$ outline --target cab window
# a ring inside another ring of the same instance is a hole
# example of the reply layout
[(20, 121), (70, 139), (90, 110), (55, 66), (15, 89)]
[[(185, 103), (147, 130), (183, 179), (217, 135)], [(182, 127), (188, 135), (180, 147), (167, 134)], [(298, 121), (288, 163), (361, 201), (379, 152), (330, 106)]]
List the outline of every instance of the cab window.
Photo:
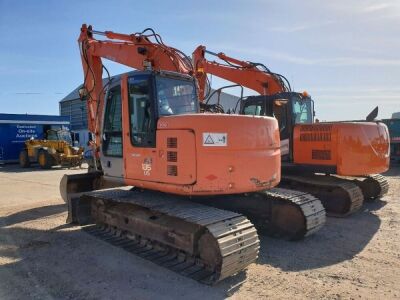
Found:
[(155, 124), (154, 107), (152, 99), (152, 94), (150, 93), (152, 81), (150, 80), (149, 76), (136, 76), (129, 80), (129, 99), (130, 121), (130, 131), (131, 141), (134, 146), (141, 147), (155, 147), (156, 136), (155, 133)]
[(257, 104), (251, 104), (253, 105), (249, 105), (244, 108), (244, 114), (247, 115), (259, 115), (261, 114), (262, 106)]
[(103, 152), (105, 156), (109, 156), (122, 157), (122, 117), (121, 113), (122, 109), (121, 104), (121, 91), (120, 84), (110, 89), (108, 93), (104, 120), (103, 135)]
[(312, 101), (306, 100), (296, 99), (295, 97), (292, 102), (292, 106), (294, 121), (297, 124), (311, 124), (313, 121), (313, 116)]

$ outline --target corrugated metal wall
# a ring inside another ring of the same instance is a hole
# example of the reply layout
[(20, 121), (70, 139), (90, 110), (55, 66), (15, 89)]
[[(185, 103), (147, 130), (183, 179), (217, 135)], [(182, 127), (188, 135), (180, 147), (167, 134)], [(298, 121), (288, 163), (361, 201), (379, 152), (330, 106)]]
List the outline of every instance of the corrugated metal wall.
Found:
[(64, 101), (60, 102), (60, 115), (63, 116), (69, 116), (71, 121), (71, 129), (72, 131), (77, 130), (87, 129), (88, 126), (87, 121), (87, 113), (86, 102), (79, 99), (76, 99), (72, 100)]

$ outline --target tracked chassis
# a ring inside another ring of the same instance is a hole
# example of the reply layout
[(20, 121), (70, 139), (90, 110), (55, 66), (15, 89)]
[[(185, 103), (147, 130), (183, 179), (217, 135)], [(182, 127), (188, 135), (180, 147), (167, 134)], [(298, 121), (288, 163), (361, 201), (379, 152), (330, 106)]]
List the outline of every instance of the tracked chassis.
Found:
[(308, 193), (281, 188), (274, 188), (272, 189), (255, 193), (232, 195), (221, 197), (195, 198), (193, 201), (215, 207), (237, 212), (247, 216), (256, 227), (259, 233), (271, 236), (295, 240), (301, 239), (314, 233), (324, 226), (326, 219), (325, 210), (319, 199)]
[(362, 206), (364, 201), (372, 201), (381, 197), (387, 193), (389, 188), (389, 184), (384, 176), (378, 174), (374, 175), (354, 177), (347, 177), (308, 173), (300, 176), (289, 174), (282, 175), (280, 186), (287, 188), (298, 190), (312, 194), (320, 199), (324, 206), (328, 215), (339, 217), (345, 217), (359, 210)]
[(202, 205), (184, 200), (180, 197), (165, 194), (152, 191), (129, 190), (121, 188), (110, 189), (85, 193), (79, 197), (71, 198), (69, 202), (69, 220), (80, 225), (99, 224), (97, 228), (90, 227), (86, 229), (90, 232), (143, 257), (186, 276), (205, 283), (213, 284), (242, 270), (257, 259), (259, 250), (259, 241), (256, 229), (248, 219), (240, 214)]
[[(269, 190), (256, 193), (207, 197), (194, 197), (189, 200), (197, 203), (237, 212), (244, 215), (249, 218), (261, 234), (284, 238), (292, 240), (297, 240), (310, 235), (318, 231), (325, 223), (326, 218), (325, 214), (325, 210), (320, 200), (314, 196), (308, 193), (280, 188), (275, 188)], [(89, 173), (87, 174), (65, 175), (62, 179), (60, 185), (60, 192), (65, 202), (70, 202), (66, 199), (70, 197), (78, 197), (83, 192), (101, 189), (111, 185), (102, 182), (102, 177), (100, 173)], [(69, 207), (69, 212), (75, 208)], [(68, 222), (73, 221), (69, 218)]]
[(351, 181), (333, 176), (312, 174), (305, 174), (300, 176), (290, 175), (282, 175), (281, 186), (288, 188), (298, 190), (312, 194), (320, 199), (324, 206), (328, 215), (332, 216), (343, 217), (351, 214), (359, 210), (362, 206), (364, 199), (363, 193), (359, 186)]
[(373, 201), (379, 199), (387, 193), (389, 189), (389, 184), (387, 180), (384, 176), (379, 174), (374, 175), (355, 177), (338, 177), (343, 179), (350, 180), (358, 186), (362, 191), (365, 201)]

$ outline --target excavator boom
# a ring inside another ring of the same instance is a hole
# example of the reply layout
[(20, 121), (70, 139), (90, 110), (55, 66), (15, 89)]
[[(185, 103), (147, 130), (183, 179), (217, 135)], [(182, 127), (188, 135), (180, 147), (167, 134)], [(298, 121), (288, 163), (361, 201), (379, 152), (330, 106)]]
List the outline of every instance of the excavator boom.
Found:
[[(102, 71), (103, 69), (102, 58), (139, 70), (148, 70), (179, 72), (177, 73), (190, 75), (192, 71), (190, 60), (183, 53), (176, 49), (163, 44), (162, 39), (151, 29), (144, 30), (143, 32), (129, 35), (107, 31), (102, 32), (93, 30), (91, 26), (82, 25), (80, 36), (78, 40), (84, 74), (84, 82), (85, 90), (81, 91), (87, 96), (88, 130), (95, 134), (95, 144), (100, 146), (100, 131), (102, 118), (104, 103), (105, 86), (103, 84)], [(109, 40), (96, 40), (93, 35), (98, 35), (105, 36)], [(151, 37), (155, 38), (156, 42), (149, 41)], [(145, 33), (150, 31), (150, 35)]]
[[(270, 72), (264, 65), (249, 62), (241, 61), (228, 56), (223, 53), (216, 53), (206, 50), (206, 47), (202, 46), (198, 46), (193, 53), (194, 71), (196, 77), (199, 83), (199, 95), (201, 100), (204, 100), (207, 74), (211, 74), (251, 89), (263, 95), (270, 94), (274, 94), (288, 90), (291, 88), (285, 84), (286, 79), (281, 75)], [(214, 61), (210, 61), (205, 58), (205, 54), (213, 55), (226, 63), (224, 64)], [(263, 66), (264, 70), (258, 68)]]

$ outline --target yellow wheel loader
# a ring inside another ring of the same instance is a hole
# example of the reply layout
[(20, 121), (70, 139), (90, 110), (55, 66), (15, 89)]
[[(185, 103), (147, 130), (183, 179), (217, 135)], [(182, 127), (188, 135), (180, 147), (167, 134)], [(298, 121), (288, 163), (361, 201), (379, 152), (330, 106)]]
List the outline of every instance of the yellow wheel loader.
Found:
[(73, 147), (70, 132), (65, 130), (48, 130), (45, 139), (39, 140), (32, 139), (25, 141), (25, 148), (20, 152), (19, 159), (20, 166), (24, 168), (29, 167), (31, 163), (38, 162), (41, 168), (46, 169), (53, 167), (51, 166), (60, 165), (66, 167), (80, 167), (83, 161), (83, 147)]

